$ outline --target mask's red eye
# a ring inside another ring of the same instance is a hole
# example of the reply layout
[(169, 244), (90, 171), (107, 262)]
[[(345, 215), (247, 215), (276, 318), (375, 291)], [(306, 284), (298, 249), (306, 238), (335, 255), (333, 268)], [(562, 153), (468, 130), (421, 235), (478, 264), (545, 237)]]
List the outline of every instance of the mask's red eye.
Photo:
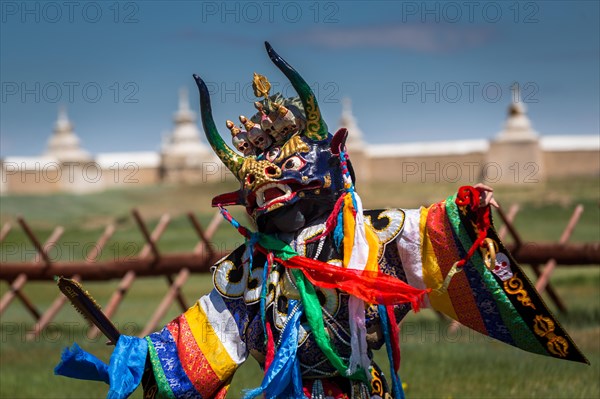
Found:
[(282, 168), (284, 170), (298, 170), (302, 168), (306, 163), (306, 161), (305, 160), (298, 156), (294, 156), (285, 161)]

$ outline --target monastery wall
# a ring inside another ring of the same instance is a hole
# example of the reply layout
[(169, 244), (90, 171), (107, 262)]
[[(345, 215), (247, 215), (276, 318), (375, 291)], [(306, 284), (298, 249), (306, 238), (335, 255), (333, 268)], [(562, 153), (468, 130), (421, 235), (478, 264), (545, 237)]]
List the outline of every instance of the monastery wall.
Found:
[(570, 136), (554, 137), (550, 136), (543, 138), (542, 143), (543, 157), (546, 170), (549, 176), (556, 177), (583, 176), (591, 176), (600, 177), (600, 136)]
[(438, 155), (420, 156), (376, 157), (369, 160), (371, 180), (375, 182), (380, 181), (394, 181), (400, 183), (438, 183), (442, 182), (466, 184), (474, 184), (479, 181), (485, 168), (484, 161), (485, 155), (481, 153), (469, 153), (471, 154), (450, 155), (442, 156)]
[(549, 177), (568, 177), (583, 176), (600, 177), (600, 154), (596, 151), (549, 151), (543, 153), (544, 161), (546, 172)]
[[(543, 165), (543, 178), (536, 164), (514, 162), (507, 166), (488, 160), (485, 152), (445, 155), (406, 155), (370, 157), (364, 154), (355, 157), (349, 152), (358, 181), (413, 183), (442, 183), (473, 184), (483, 181), (494, 184), (534, 182), (541, 181), (545, 178), (560, 178), (582, 176), (593, 176), (600, 177), (600, 153), (596, 150), (542, 151)], [(121, 167), (101, 167), (101, 163), (92, 162), (82, 165), (63, 164), (59, 170), (58, 163), (41, 164), (36, 168), (16, 168), (11, 158), (7, 158), (2, 165), (0, 192), (4, 195), (9, 194), (50, 194), (62, 192), (86, 193), (110, 189), (136, 187), (163, 183), (180, 184), (200, 184), (210, 182), (234, 181), (235, 177), (223, 165), (213, 161), (188, 168), (183, 167), (164, 169), (161, 164), (152, 165), (136, 164), (134, 160)]]
[[(347, 143), (348, 151), (358, 182), (439, 183), (474, 184), (482, 181), (493, 185), (541, 182), (548, 178), (559, 178), (581, 176), (600, 176), (600, 136), (540, 136), (532, 127), (522, 103), (510, 104), (504, 129), (494, 139), (463, 140), (370, 145), (363, 141), (363, 135), (351, 111), (349, 100), (345, 100), (339, 125), (350, 132)], [(174, 115), (174, 128), (170, 136), (166, 137), (159, 152), (102, 153), (92, 157), (82, 148), (64, 109), (61, 109), (46, 151), (41, 157), (8, 157), (0, 161), (0, 194), (49, 194), (61, 192), (86, 193), (115, 188), (125, 188), (164, 183), (175, 184), (201, 184), (211, 182), (235, 181), (235, 177), (200, 139), (201, 134), (196, 124), (196, 115), (190, 108), (186, 91), (180, 91), (179, 108)]]

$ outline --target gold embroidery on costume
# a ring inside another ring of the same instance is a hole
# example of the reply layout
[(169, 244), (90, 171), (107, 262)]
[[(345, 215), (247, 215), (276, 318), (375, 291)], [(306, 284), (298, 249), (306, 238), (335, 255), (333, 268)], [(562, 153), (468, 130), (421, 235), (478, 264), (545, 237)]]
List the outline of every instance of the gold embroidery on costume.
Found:
[(537, 315), (534, 320), (533, 330), (539, 336), (548, 339), (547, 346), (549, 352), (556, 356), (564, 358), (568, 353), (569, 344), (564, 337), (558, 336), (554, 333), (555, 325), (551, 318), (540, 315)]
[(324, 181), (323, 188), (329, 188), (331, 186), (332, 182), (331, 176), (329, 172), (324, 176)]
[(291, 299), (300, 300), (301, 298), (300, 294), (295, 284), (295, 280), (294, 280), (292, 275), (286, 270), (284, 277), (280, 280), (281, 288), (281, 293), (286, 297)]
[(515, 276), (511, 277), (511, 278), (504, 282), (504, 288), (507, 293), (513, 295), (517, 295), (517, 300), (523, 304), (523, 306), (532, 307), (530, 308), (536, 309), (535, 305), (532, 302), (527, 292), (523, 287), (524, 287), (523, 281), (519, 278)]
[(481, 254), (483, 261), (485, 265), (488, 270), (493, 271), (496, 266), (496, 256), (499, 251), (499, 248), (497, 242), (490, 238), (486, 237), (483, 242), (480, 249)]
[(373, 395), (377, 395), (382, 396), (384, 393), (383, 383), (382, 382), (381, 377), (375, 367), (371, 367), (371, 374), (372, 378), (371, 383), (371, 394)]

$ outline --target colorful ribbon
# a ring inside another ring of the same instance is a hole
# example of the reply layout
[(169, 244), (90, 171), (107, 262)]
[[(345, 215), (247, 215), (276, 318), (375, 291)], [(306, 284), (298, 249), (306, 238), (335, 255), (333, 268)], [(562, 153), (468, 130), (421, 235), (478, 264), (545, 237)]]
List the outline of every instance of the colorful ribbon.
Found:
[[(285, 267), (291, 268), (301, 297), (307, 320), (317, 344), (332, 365), (343, 375), (366, 382), (369, 378), (364, 367), (349, 373), (348, 367), (336, 352), (326, 331), (323, 321), (322, 309), (313, 285), (323, 288), (339, 289), (367, 303), (390, 305), (410, 303), (415, 311), (419, 309), (423, 296), (431, 290), (416, 289), (396, 278), (370, 268), (366, 270), (343, 268), (314, 259), (301, 256), (289, 245), (273, 236), (260, 233), (252, 233), (236, 221), (225, 208), (220, 207), (221, 213), (243, 235), (247, 238), (254, 234), (258, 234), (258, 242), (254, 247), (268, 256), (273, 258)], [(313, 284), (307, 284), (307, 279)]]
[(284, 397), (303, 398), (303, 392), (299, 361), (296, 355), (298, 346), (298, 333), (300, 325), (300, 318), (303, 312), (302, 305), (295, 300), (290, 299), (288, 303), (288, 309), (292, 309), (289, 315), (289, 318), (281, 336), (281, 344), (266, 372), (260, 387), (254, 389), (246, 392), (244, 399), (251, 399), (264, 393), (265, 399), (274, 399)]
[(405, 395), (402, 387), (402, 383), (397, 373), (399, 368), (396, 364), (395, 353), (395, 349), (399, 348), (398, 344), (394, 345), (394, 341), (392, 324), (395, 320), (388, 319), (388, 313), (389, 309), (382, 305), (378, 305), (378, 310), (381, 322), (381, 327), (383, 332), (389, 364), (390, 364), (390, 371), (392, 382), (392, 394), (395, 399), (404, 399)]
[(146, 340), (132, 336), (121, 335), (111, 356), (109, 366), (99, 359), (80, 348), (75, 342), (71, 348), (65, 348), (61, 357), (61, 362), (55, 367), (54, 374), (74, 378), (88, 380), (103, 381), (110, 385), (109, 391), (107, 395), (107, 399), (120, 399), (127, 398), (140, 384), (145, 366), (148, 347)]

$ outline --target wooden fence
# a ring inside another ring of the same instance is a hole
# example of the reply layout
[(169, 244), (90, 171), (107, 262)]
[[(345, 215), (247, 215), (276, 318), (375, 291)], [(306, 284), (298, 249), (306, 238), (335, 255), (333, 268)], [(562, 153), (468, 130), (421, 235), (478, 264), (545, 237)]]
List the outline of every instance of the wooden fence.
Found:
[[(188, 213), (187, 217), (198, 237), (198, 242), (192, 251), (185, 253), (161, 254), (156, 244), (170, 223), (170, 215), (163, 215), (152, 232), (148, 230), (146, 223), (138, 211), (133, 209), (132, 216), (145, 241), (145, 245), (135, 258), (104, 260), (97, 259), (115, 231), (114, 225), (107, 226), (86, 258), (80, 261), (52, 261), (48, 255), (49, 250), (58, 243), (65, 229), (58, 225), (47, 240), (42, 244), (24, 218), (18, 218), (18, 223), (35, 248), (36, 254), (29, 262), (3, 262), (0, 266), (0, 280), (8, 281), (9, 289), (0, 300), (0, 317), (15, 298), (23, 304), (36, 321), (33, 329), (26, 334), (29, 339), (37, 337), (52, 321), (66, 302), (66, 298), (57, 291), (57, 297), (43, 314), (22, 291), (28, 281), (39, 280), (53, 282), (55, 276), (68, 276), (79, 281), (105, 281), (120, 279), (120, 283), (103, 309), (109, 318), (116, 312), (136, 278), (151, 276), (164, 276), (168, 290), (140, 334), (146, 335), (153, 331), (175, 300), (184, 312), (189, 306), (181, 290), (191, 273), (206, 273), (215, 262), (226, 254), (217, 250), (211, 241), (222, 219), (217, 211), (207, 227), (203, 228), (193, 213)], [(506, 245), (520, 263), (530, 265), (537, 278), (536, 287), (540, 292), (546, 291), (559, 310), (563, 312), (568, 311), (551, 284), (550, 278), (557, 266), (600, 265), (600, 242), (572, 244), (568, 241), (583, 212), (583, 205), (577, 205), (559, 240), (552, 243), (524, 242), (513, 223), (519, 211), (519, 205), (512, 205), (506, 214), (502, 209), (497, 210), (503, 224), (498, 233), (502, 240), (509, 234), (512, 242)], [(5, 239), (13, 227), (7, 222), (0, 230), (0, 243)], [(93, 326), (89, 331), (90, 338), (97, 336), (99, 331)]]

